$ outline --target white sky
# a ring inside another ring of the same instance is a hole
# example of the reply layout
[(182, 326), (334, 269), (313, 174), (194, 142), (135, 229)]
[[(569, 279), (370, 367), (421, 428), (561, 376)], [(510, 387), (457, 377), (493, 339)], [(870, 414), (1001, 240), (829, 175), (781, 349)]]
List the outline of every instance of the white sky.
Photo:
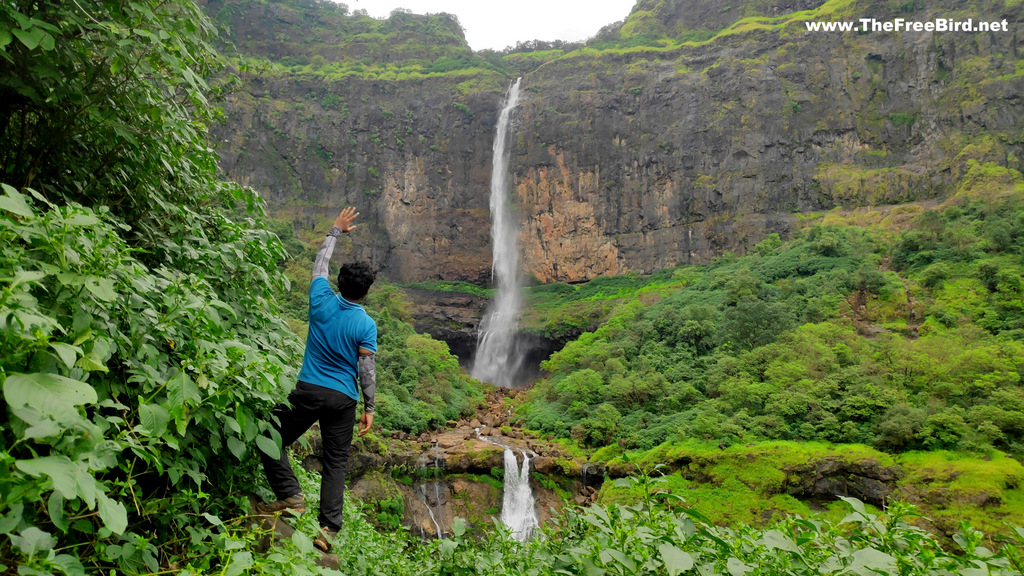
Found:
[(464, 29), (468, 43), (473, 50), (490, 49), (500, 50), (517, 42), (537, 39), (574, 41), (583, 40), (596, 34), (601, 27), (626, 18), (637, 0), (517, 0), (509, 2), (500, 2), (496, 0), (339, 0), (353, 10), (365, 9), (372, 17), (386, 17), (396, 8), (406, 8), (417, 14), (445, 12), (456, 15)]

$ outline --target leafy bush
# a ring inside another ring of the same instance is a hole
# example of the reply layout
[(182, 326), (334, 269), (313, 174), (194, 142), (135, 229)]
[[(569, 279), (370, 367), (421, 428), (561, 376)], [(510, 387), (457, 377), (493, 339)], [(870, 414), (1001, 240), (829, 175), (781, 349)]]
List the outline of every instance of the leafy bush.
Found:
[[(111, 564), (129, 572), (183, 555), (180, 537), (194, 530), (192, 516), (201, 512), (220, 514), (225, 504), (195, 496), (203, 492), (224, 495), (244, 477), (254, 441), (269, 452), (278, 450), (262, 433), (269, 427), (263, 418), (281, 394), (277, 382), (291, 377), (298, 352), (296, 339), (268, 304), (282, 287), (275, 266), (283, 252), (270, 234), (218, 217), (196, 215), (192, 237), (166, 242), (191, 255), (193, 266), (148, 268), (121, 237), (126, 227), (107, 213), (73, 205), (60, 207), (27, 197), (6, 185), (0, 201), (0, 275), (6, 283), (0, 303), (4, 422), (0, 435), (4, 448), (0, 490), (4, 495), (4, 531), (19, 543), (3, 555), (25, 566), (47, 571), (73, 565), (114, 545), (123, 547)], [(40, 556), (38, 543), (55, 541), (74, 550), (76, 555)], [(208, 541), (214, 534), (201, 528), (193, 536)], [(148, 544), (147, 533), (171, 545)]]

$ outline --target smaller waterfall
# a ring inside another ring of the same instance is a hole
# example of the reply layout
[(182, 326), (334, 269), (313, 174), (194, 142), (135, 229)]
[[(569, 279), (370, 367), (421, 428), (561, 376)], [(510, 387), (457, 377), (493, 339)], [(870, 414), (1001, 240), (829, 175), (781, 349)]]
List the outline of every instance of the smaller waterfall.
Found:
[(524, 452), (521, 469), (518, 465), (515, 455), (510, 448), (506, 447), (504, 454), (505, 471), (503, 504), (501, 514), (501, 519), (504, 524), (511, 529), (513, 537), (517, 540), (522, 542), (528, 540), (532, 536), (534, 529), (538, 527), (538, 519), (536, 514), (534, 497), (529, 482), (529, 455)]
[[(439, 482), (432, 482), (432, 483), (417, 485), (416, 492), (420, 499), (423, 503), (434, 526), (437, 539), (444, 539), (444, 532), (440, 525), (438, 518), (442, 504), (438, 486)], [(438, 514), (435, 514), (434, 508), (438, 508)]]
[(529, 470), (530, 454), (537, 455), (531, 451), (520, 450), (523, 454), (523, 462), (520, 468), (512, 448), (490, 437), (480, 436), (480, 428), (475, 429), (477, 438), (484, 442), (504, 448), (504, 461), (505, 469), (501, 520), (511, 531), (514, 538), (521, 542), (528, 540), (539, 525), (539, 521), (536, 513), (535, 500), (529, 482)]
[[(443, 479), (443, 455), (434, 454), (432, 464), (428, 468), (432, 468), (430, 476), (435, 479), (431, 482), (426, 482), (416, 485), (415, 491), (420, 500), (424, 505), (434, 526), (437, 539), (444, 539), (445, 533), (440, 523), (444, 520), (444, 512), (445, 498), (443, 492), (448, 489)], [(420, 455), (419, 467), (424, 470), (428, 470), (427, 455)], [(421, 527), (421, 536), (425, 536)]]

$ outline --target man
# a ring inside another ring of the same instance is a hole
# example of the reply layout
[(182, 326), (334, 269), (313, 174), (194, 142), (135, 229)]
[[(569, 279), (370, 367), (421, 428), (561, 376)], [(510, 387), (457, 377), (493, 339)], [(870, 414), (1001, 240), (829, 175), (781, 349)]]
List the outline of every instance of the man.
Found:
[(374, 413), (375, 379), (376, 325), (359, 304), (374, 281), (374, 274), (367, 263), (352, 263), (342, 266), (337, 279), (340, 295), (334, 293), (327, 280), (328, 266), (337, 237), (356, 228), (352, 223), (359, 214), (350, 206), (339, 214), (316, 256), (309, 295), (309, 328), (303, 362), (296, 387), (287, 398), (292, 406), (280, 405), (274, 409), (275, 427), (281, 435), (282, 448), (279, 460), (262, 454), (264, 468), (268, 481), (278, 500), (256, 506), (261, 514), (288, 511), (300, 514), (305, 511), (305, 500), (284, 449), (300, 437), (315, 422), (319, 421), (323, 444), (323, 465), (319, 521), (323, 531), (313, 543), (324, 552), (329, 551), (331, 541), (341, 528), (345, 479), (359, 394), (356, 385), (357, 377), (363, 393), (364, 407), (357, 436), (362, 436), (371, 429)]

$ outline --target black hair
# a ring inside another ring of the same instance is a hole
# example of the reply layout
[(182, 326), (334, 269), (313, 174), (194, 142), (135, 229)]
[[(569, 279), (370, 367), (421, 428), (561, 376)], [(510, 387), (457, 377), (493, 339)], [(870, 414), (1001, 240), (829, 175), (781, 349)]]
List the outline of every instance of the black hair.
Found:
[(337, 281), (338, 287), (342, 297), (348, 300), (359, 300), (365, 297), (375, 280), (375, 274), (369, 263), (365, 262), (344, 263), (339, 271)]

